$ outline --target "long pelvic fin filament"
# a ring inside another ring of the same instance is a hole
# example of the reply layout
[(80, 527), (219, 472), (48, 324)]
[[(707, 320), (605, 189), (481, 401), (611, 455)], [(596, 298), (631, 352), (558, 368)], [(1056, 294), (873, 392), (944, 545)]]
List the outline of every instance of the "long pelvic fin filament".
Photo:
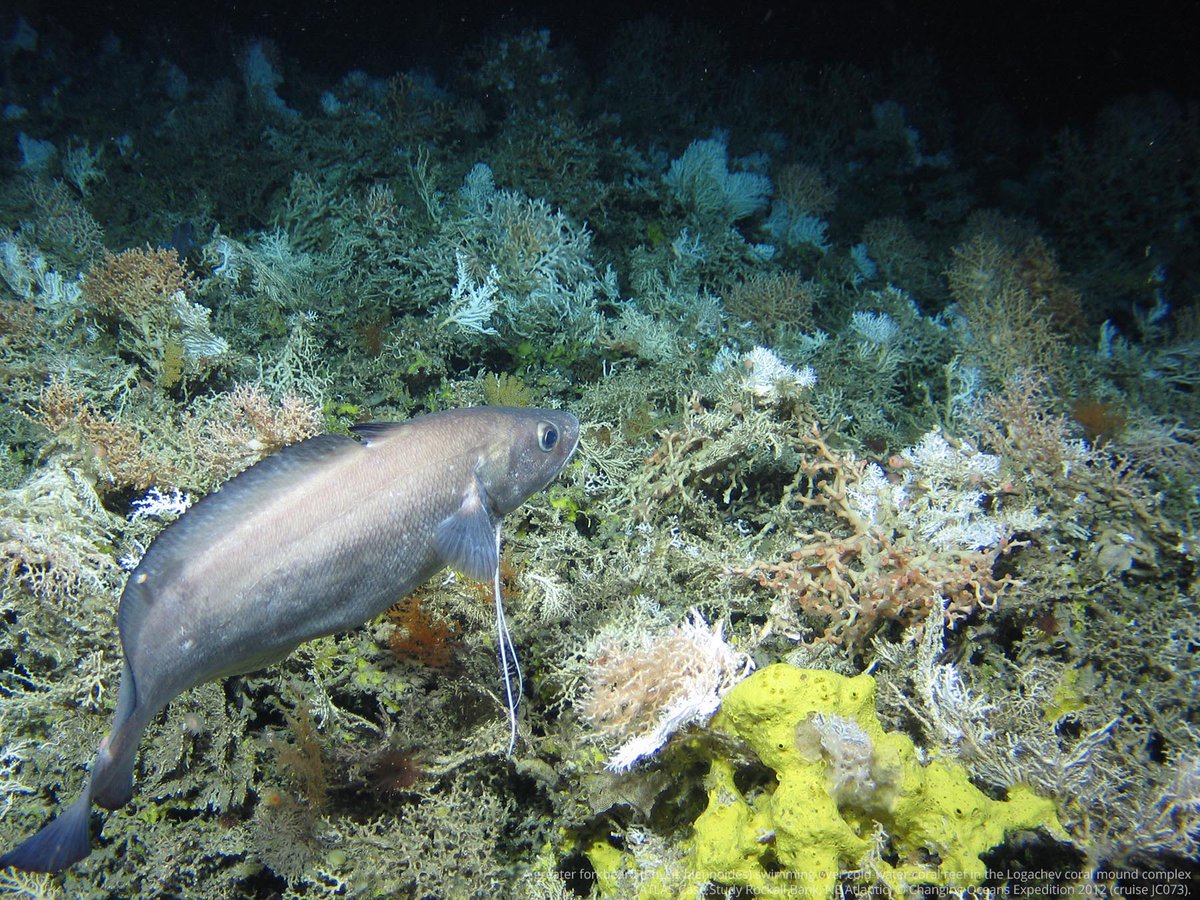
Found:
[(517, 713), (520, 700), (523, 693), (523, 679), (516, 651), (508, 627), (502, 600), (501, 587), (500, 560), (501, 529), (498, 525), (495, 532), (496, 555), (497, 563), (493, 573), (493, 594), (496, 618), (498, 653), (503, 677), (510, 730), (510, 737), (507, 753), (510, 757), (515, 749), (518, 734)]

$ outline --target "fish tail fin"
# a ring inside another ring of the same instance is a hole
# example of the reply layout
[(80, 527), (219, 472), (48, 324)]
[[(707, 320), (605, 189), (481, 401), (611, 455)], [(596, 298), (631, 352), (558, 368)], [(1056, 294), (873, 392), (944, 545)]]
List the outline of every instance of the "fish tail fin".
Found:
[(56, 873), (64, 870), (91, 854), (90, 813), (93, 801), (110, 810), (126, 804), (132, 796), (133, 770), (137, 746), (149, 718), (137, 707), (134, 677), (126, 661), (121, 683), (112, 732), (101, 742), (83, 793), (74, 803), (39, 831), (0, 858), (0, 868), (10, 866), (27, 871)]
[(32, 872), (59, 873), (88, 856), (91, 851), (90, 827), (91, 789), (89, 784), (82, 795), (67, 809), (36, 833), (12, 850), (0, 857), (0, 868), (11, 867)]

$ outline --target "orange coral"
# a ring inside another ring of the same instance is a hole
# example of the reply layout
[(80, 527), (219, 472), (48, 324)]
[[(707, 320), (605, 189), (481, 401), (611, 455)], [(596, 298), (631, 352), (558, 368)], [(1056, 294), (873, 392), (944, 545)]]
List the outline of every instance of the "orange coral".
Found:
[(738, 321), (752, 321), (772, 340), (776, 339), (781, 331), (801, 331), (812, 327), (812, 308), (823, 295), (823, 289), (817, 282), (804, 280), (796, 273), (783, 272), (779, 273), (755, 273), (731, 286), (725, 296), (725, 306), (731, 317)]
[(37, 327), (37, 320), (36, 311), (32, 304), (0, 302), (0, 343), (10, 343), (22, 346), (26, 345), (34, 334)]
[(776, 623), (791, 626), (794, 608), (828, 621), (821, 640), (858, 649), (888, 621), (908, 626), (922, 622), (944, 597), (947, 620), (959, 620), (979, 608), (991, 608), (1010, 581), (993, 575), (995, 561), (1008, 549), (1004, 542), (987, 550), (968, 550), (932, 545), (896, 522), (868, 523), (855, 509), (849, 498), (862, 479), (867, 463), (832, 451), (814, 427), (803, 439), (808, 446), (787, 497), (802, 506), (824, 510), (842, 522), (844, 534), (818, 530), (802, 536), (801, 546), (780, 563), (757, 561), (733, 573), (750, 576), (779, 595), (766, 634)]
[(1048, 316), (1059, 331), (1083, 337), (1087, 334), (1088, 324), (1084, 315), (1081, 293), (1066, 283), (1054, 253), (1041, 238), (1033, 238), (1022, 250), (1017, 259), (1017, 276), (1031, 296), (1043, 298)]
[(388, 647), (398, 659), (417, 663), (433, 668), (448, 668), (453, 662), (458, 643), (458, 630), (452, 623), (435, 618), (424, 609), (420, 594), (414, 594), (403, 599), (385, 613), (387, 620), (396, 626), (388, 639)]
[(291, 734), (291, 741), (273, 741), (278, 764), (298, 790), (311, 809), (318, 810), (325, 808), (329, 802), (329, 790), (327, 766), (322, 749), (322, 740), (308, 703), (299, 702), (294, 709), (294, 713), (284, 710), (284, 716)]
[(206, 413), (185, 419), (184, 430), (193, 446), (199, 466), (196, 477), (210, 487), (236, 474), (241, 470), (284, 447), (320, 433), (324, 424), (320, 408), (308, 399), (288, 390), (277, 402), (258, 384), (242, 384), (219, 397)]
[(322, 429), (322, 416), (318, 406), (305, 398), (291, 392), (285, 392), (278, 402), (273, 402), (259, 384), (242, 384), (224, 396), (221, 401), (227, 409), (230, 422), (242, 432), (250, 431), (264, 455), (276, 452), (284, 447), (319, 433)]
[(823, 531), (806, 536), (806, 544), (792, 552), (788, 561), (771, 564), (759, 562), (744, 571), (806, 613), (829, 621), (821, 640), (860, 649), (871, 635), (889, 620), (908, 627), (923, 620), (943, 597), (948, 620), (959, 620), (978, 608), (991, 608), (1008, 581), (993, 577), (992, 568), (1002, 549), (983, 551), (934, 548), (907, 537), (873, 531), (837, 538)]
[(1053, 377), (1059, 377), (1066, 368), (1062, 324), (1052, 317), (1051, 295), (1057, 306), (1070, 307), (1069, 290), (1048, 276), (1045, 253), (1035, 250), (1027, 254), (1013, 254), (994, 239), (980, 235), (954, 249), (954, 259), (947, 273), (951, 293), (968, 323), (974, 340), (972, 349), (979, 362), (1001, 381), (1023, 370), (1034, 369)]
[(32, 420), (52, 433), (60, 440), (94, 457), (103, 478), (98, 486), (129, 487), (142, 490), (156, 484), (161, 487), (177, 483), (179, 472), (145, 452), (141, 434), (134, 426), (105, 415), (89, 402), (81, 391), (65, 381), (53, 380), (42, 389)]
[(901, 287), (914, 295), (924, 297), (942, 289), (937, 282), (935, 265), (931, 261), (929, 248), (913, 231), (907, 221), (900, 217), (882, 217), (869, 222), (864, 226), (862, 237), (867, 246), (870, 258), (877, 264), (880, 273), (887, 282)]
[[(110, 486), (143, 490), (153, 485), (163, 489), (178, 487), (207, 491), (248, 466), (290, 444), (321, 432), (323, 421), (319, 406), (289, 391), (276, 402), (259, 385), (243, 385), (184, 415), (180, 421), (142, 420), (139, 427), (98, 409), (79, 389), (64, 381), (54, 380), (42, 390), (31, 419), (54, 434), (57, 439), (94, 459), (101, 479), (100, 489)], [(159, 445), (160, 434), (170, 429), (172, 451)]]
[(136, 321), (147, 314), (168, 307), (172, 297), (179, 292), (188, 293), (194, 286), (194, 281), (173, 249), (148, 249), (132, 248), (116, 254), (108, 253), (87, 271), (82, 287), (82, 298), (102, 316)]
[(1123, 430), (1127, 420), (1125, 412), (1122, 408), (1114, 403), (1092, 398), (1076, 400), (1072, 408), (1072, 416), (1076, 422), (1082, 426), (1086, 439), (1093, 444), (1109, 440)]
[[(499, 564), (501, 585), (501, 597), (503, 601), (509, 601), (519, 593), (517, 568), (502, 554)], [(471, 582), (470, 584), (478, 596), (480, 603), (490, 607), (494, 601), (493, 588), (491, 582)]]
[(1068, 418), (1054, 411), (1052, 391), (1047, 379), (1037, 371), (1021, 371), (1009, 378), (1000, 389), (986, 394), (979, 405), (971, 423), (982, 445), (1008, 461), (1022, 476), (1016, 487), (1023, 490), (1034, 489), (1040, 493), (1052, 494), (1066, 472), (1086, 461), (1086, 455), (1072, 440), (1074, 431)]
[(413, 747), (386, 746), (369, 758), (364, 768), (364, 773), (372, 790), (386, 795), (401, 796), (415, 790), (420, 783), (429, 778), (421, 754)]
[(777, 190), (776, 194), (777, 198), (783, 200), (794, 214), (801, 214), (819, 216), (829, 212), (836, 205), (836, 189), (831, 185), (823, 172), (815, 166), (799, 163), (787, 164), (780, 170), (776, 179)]

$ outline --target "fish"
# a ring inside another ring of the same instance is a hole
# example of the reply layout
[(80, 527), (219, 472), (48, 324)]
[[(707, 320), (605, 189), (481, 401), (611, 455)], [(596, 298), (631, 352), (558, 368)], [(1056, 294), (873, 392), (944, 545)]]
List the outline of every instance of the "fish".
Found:
[[(284, 658), (302, 642), (362, 625), (447, 566), (475, 580), (499, 582), (500, 521), (557, 477), (578, 447), (581, 423), (570, 411), (532, 408), (472, 407), (427, 414), (405, 421), (355, 425), (351, 435), (325, 434), (296, 443), (250, 467), (192, 506), (158, 535), (127, 579), (116, 614), (124, 661), (112, 727), (99, 746), (84, 791), (74, 803), (28, 839), (0, 857), (0, 866), (56, 874), (90, 854), (92, 804), (114, 811), (132, 800), (136, 753), (147, 725), (173, 698), (199, 684), (260, 669)], [(512, 646), (497, 598), (501, 661), (515, 736)]]

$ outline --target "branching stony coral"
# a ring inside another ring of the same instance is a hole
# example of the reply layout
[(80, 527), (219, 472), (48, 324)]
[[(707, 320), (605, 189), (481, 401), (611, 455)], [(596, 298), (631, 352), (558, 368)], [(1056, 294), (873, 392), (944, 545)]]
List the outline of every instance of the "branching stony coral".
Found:
[(104, 509), (93, 485), (62, 453), (54, 453), (17, 486), (0, 494), (0, 648), (7, 661), (0, 673), (0, 820), (6, 843), (44, 814), (35, 796), (18, 803), (12, 802), (22, 783), (37, 772), (36, 783), (74, 790), (74, 770), (85, 763), (84, 753), (100, 737), (89, 727), (99, 719), (89, 712), (112, 702), (106, 688), (113, 684), (119, 670), (114, 618), (108, 604), (122, 577), (111, 549), (121, 530), (121, 521)]
[(969, 665), (944, 661), (944, 616), (935, 610), (918, 631), (912, 628), (899, 643), (875, 640), (873, 648), (886, 703), (911, 715), (933, 745), (931, 751), (959, 759), (979, 782), (1004, 790), (1023, 784), (1057, 800), (1060, 818), (1072, 842), (1087, 859), (1081, 871), (1089, 878), (1099, 871), (1162, 854), (1193, 856), (1200, 841), (1200, 743), (1184, 723), (1174, 722), (1168, 759), (1160, 765), (1145, 757), (1148, 733), (1164, 739), (1166, 731), (1140, 721), (1153, 701), (1140, 696), (1128, 712), (1095, 695), (1072, 711), (1061, 709), (1079, 671), (1041, 656), (1019, 664), (1004, 661), (1005, 676), (982, 679)]
[(759, 398), (770, 401), (776, 401), (805, 389), (813, 388), (817, 381), (817, 374), (809, 365), (798, 369), (785, 363), (769, 348), (757, 346), (742, 356), (741, 363), (744, 373), (742, 387)]
[[(328, 822), (325, 838), (329, 846), (344, 847), (365, 896), (431, 896), (430, 887), (440, 896), (475, 897), (503, 895), (512, 873), (503, 871), (501, 845), (514, 834), (537, 835), (542, 825), (523, 815), (510, 796), (484, 774), (465, 765), (444, 775), (445, 786), (437, 792), (421, 792), (415, 803), (405, 806), (403, 814), (362, 821), (347, 816)], [(385, 865), (377, 864), (379, 846), (388, 848)]]
[(156, 250), (132, 248), (117, 254), (107, 254), (87, 272), (83, 285), (83, 301), (100, 316), (119, 317), (134, 324), (167, 306), (175, 293), (186, 292), (194, 287), (193, 280), (173, 249)]
[(78, 271), (99, 259), (105, 254), (103, 229), (75, 193), (61, 180), (48, 181), (41, 178), (28, 178), (17, 188), (25, 203), (27, 221), (39, 247), (54, 259), (51, 268), (66, 272)]
[[(1174, 777), (1157, 792), (1149, 797), (1149, 804), (1141, 816), (1147, 843), (1161, 852), (1171, 853), (1186, 858), (1194, 858), (1200, 851), (1200, 746), (1195, 753), (1173, 761)], [(1134, 853), (1149, 853), (1149, 847), (1135, 849)]]
[(489, 324), (498, 306), (497, 295), (499, 275), (494, 264), (482, 281), (475, 282), (468, 271), (467, 258), (461, 251), (456, 253), (457, 270), (456, 283), (451, 292), (441, 324), (443, 328), (451, 326), (462, 332), (471, 332), (487, 335), (494, 335), (498, 332)]
[(916, 446), (903, 450), (894, 463), (900, 477), (892, 481), (877, 464), (867, 464), (857, 486), (848, 489), (849, 498), (860, 515), (875, 525), (883, 515), (894, 514), (907, 529), (936, 546), (975, 550), (996, 546), (1010, 539), (1015, 532), (1033, 532), (1047, 524), (1034, 508), (1027, 506), (1012, 508), (994, 501), (990, 510), (985, 502), (985, 496), (1000, 498), (1016, 491), (1003, 482), (1000, 457), (980, 452), (965, 442), (950, 443), (940, 432), (928, 432)]
[(143, 433), (130, 423), (108, 415), (78, 386), (64, 380), (54, 379), (41, 389), (33, 420), (52, 434), (55, 443), (69, 447), (83, 467), (98, 473), (97, 486), (101, 491), (131, 487), (143, 491), (152, 484), (173, 484), (179, 473), (174, 466), (146, 451)]
[[(721, 376), (724, 380), (710, 409), (694, 394), (679, 426), (660, 432), (660, 443), (645, 460), (641, 471), (620, 488), (622, 496), (632, 502), (636, 519), (661, 521), (686, 512), (689, 516), (711, 504), (729, 510), (746, 504), (758, 510), (775, 505), (768, 496), (745, 489), (753, 481), (786, 483), (800, 448), (795, 426), (780, 417), (777, 403), (768, 408), (756, 404), (752, 391), (741, 384), (742, 371), (730, 371)], [(791, 370), (791, 378), (803, 378), (802, 374)], [(773, 400), (788, 402), (782, 395), (776, 394)], [(800, 383), (792, 383), (793, 390), (804, 386)]]
[[(31, 749), (31, 741), (14, 741), (0, 747), (0, 819), (4, 818), (13, 807), (14, 798), (19, 794), (31, 794), (35, 789), (25, 784), (19, 777), (19, 770), (27, 752)], [(3, 733), (4, 720), (0, 716), (0, 733)]]
[[(1007, 546), (1003, 540), (986, 549), (964, 549), (957, 545), (937, 546), (906, 521), (892, 502), (874, 502), (884, 496), (886, 484), (879, 484), (879, 473), (852, 455), (831, 450), (814, 424), (811, 432), (801, 437), (806, 446), (783, 506), (793, 503), (833, 516), (837, 530), (817, 530), (802, 536), (800, 546), (782, 563), (757, 562), (735, 571), (750, 576), (778, 594), (764, 636), (777, 627), (791, 634), (797, 633), (795, 609), (829, 620), (822, 639), (859, 648), (871, 634), (889, 620), (909, 625), (923, 619), (933, 604), (946, 600), (946, 615), (955, 620), (978, 608), (993, 606), (1008, 582), (993, 575), (993, 564)], [(955, 484), (956, 492), (974, 491), (974, 484)]]
[(90, 184), (107, 180), (107, 176), (100, 164), (103, 154), (103, 145), (93, 150), (88, 141), (73, 138), (69, 141), (63, 157), (63, 177), (76, 187), (82, 197), (87, 198)]
[(240, 385), (232, 390), (196, 401), (188, 412), (181, 412), (169, 403), (127, 405), (120, 415), (108, 411), (73, 384), (55, 380), (41, 391), (35, 420), (53, 433), (56, 444), (68, 446), (82, 461), (81, 468), (96, 473), (98, 487), (105, 492), (130, 488), (143, 492), (153, 485), (160, 490), (184, 488), (205, 492), (255, 462), (285, 446), (321, 432), (324, 423), (320, 408), (312, 401), (284, 388), (275, 399), (256, 383)]
[(731, 318), (740, 323), (750, 322), (770, 340), (779, 340), (785, 332), (804, 332), (813, 326), (813, 308), (825, 293), (825, 287), (815, 280), (802, 280), (797, 272), (755, 272), (731, 285), (724, 295), (725, 307)]
[(28, 873), (12, 868), (8, 868), (0, 872), (0, 895), (10, 895), (28, 900), (61, 900), (67, 896), (58, 885), (54, 876), (42, 873)]
[(1054, 399), (1045, 377), (1034, 371), (1022, 371), (983, 398), (971, 423), (980, 445), (1003, 458), (1006, 490), (1014, 491), (1037, 503), (1047, 526), (1076, 541), (1087, 540), (1093, 560), (1104, 573), (1124, 572), (1136, 565), (1153, 567), (1159, 551), (1175, 552), (1175, 548), (1186, 544), (1178, 527), (1165, 518), (1160, 508), (1161, 498), (1136, 457), (1113, 443), (1095, 447), (1073, 437), (1073, 423), (1055, 409)]
[(288, 321), (288, 335), (283, 345), (277, 352), (269, 364), (264, 363), (259, 381), (271, 385), (273, 390), (279, 393), (290, 393), (320, 402), (324, 399), (332, 380), (328, 363), (323, 356), (324, 349), (314, 333), (318, 318), (312, 312), (294, 314)]
[(83, 282), (81, 299), (94, 316), (118, 323), (118, 344), (141, 363), (144, 369), (164, 388), (172, 388), (186, 377), (195, 376), (209, 369), (228, 349), (228, 343), (210, 330), (210, 310), (189, 300), (189, 292), (195, 289), (195, 282), (174, 250), (143, 250), (134, 248), (118, 254), (109, 254), (89, 270)]
[(970, 423), (982, 444), (1019, 469), (1021, 476), (1014, 484), (1048, 494), (1056, 482), (1088, 462), (1088, 447), (1074, 436), (1074, 429), (1067, 418), (1053, 409), (1051, 387), (1045, 376), (1035, 369), (1021, 369), (984, 397)]
[(677, 337), (678, 326), (644, 313), (633, 302), (620, 304), (618, 319), (606, 321), (606, 331), (600, 335), (599, 344), (611, 353), (634, 356), (663, 365), (680, 361), (680, 352)]
[[(490, 314), (489, 306), (496, 312), (499, 331), (523, 337), (589, 342), (598, 334), (597, 294), (615, 294), (614, 278), (598, 278), (590, 258), (591, 235), (585, 226), (575, 225), (562, 211), (554, 211), (544, 200), (530, 198), (515, 190), (496, 190), (489, 167), (478, 163), (469, 173), (460, 194), (464, 216), (458, 222), (447, 222), (433, 243), (454, 247), (459, 287), (478, 285), (476, 306)], [(474, 322), (485, 327), (487, 315), (475, 315)], [(470, 299), (471, 291), (461, 291), (455, 300)], [(484, 334), (482, 326), (467, 329)]]
[(260, 236), (253, 248), (242, 247), (237, 262), (250, 274), (251, 290), (280, 308), (294, 310), (306, 308), (314, 295), (315, 285), (314, 272), (317, 266), (314, 255), (293, 248), (285, 232), (277, 230)]
[(725, 142), (719, 138), (693, 141), (679, 158), (673, 161), (663, 179), (667, 187), (679, 202), (701, 218), (713, 218), (729, 223), (745, 218), (765, 208), (773, 188), (769, 178), (763, 175), (749, 172), (729, 172), (728, 167), (728, 153)]
[[(260, 237), (256, 248), (262, 262), (282, 263), (277, 274), (290, 280), (296, 276), (311, 278), (325, 254), (341, 256), (367, 237), (363, 225), (366, 218), (371, 227), (388, 219), (385, 202), (375, 209), (384, 214), (378, 219), (371, 219), (362, 211), (355, 196), (357, 185), (352, 184), (341, 166), (315, 173), (300, 171), (293, 173), (286, 194), (280, 197), (273, 214), (274, 231)], [(287, 301), (289, 297), (285, 294), (271, 298)]]
[[(876, 638), (872, 646), (877, 660), (887, 669), (903, 672), (905, 681), (903, 689), (895, 681), (885, 681), (884, 696), (892, 703), (905, 709), (920, 722), (928, 739), (938, 751), (976, 760), (985, 758), (997, 732), (989, 717), (995, 707), (989, 700), (968, 687), (959, 668), (954, 663), (940, 661), (944, 651), (945, 619), (944, 603), (935, 603), (918, 634), (915, 628), (907, 631), (902, 642), (893, 644)], [(1000, 781), (999, 785), (1006, 787), (1021, 780), (1017, 779), (1012, 782)]]
[(863, 291), (854, 302), (858, 312), (842, 325), (833, 327), (833, 333), (793, 334), (782, 343), (801, 360), (810, 363), (821, 373), (823, 388), (812, 401), (823, 422), (839, 422), (839, 430), (876, 449), (905, 446), (928, 430), (932, 421), (948, 422), (946, 396), (951, 385), (944, 369), (960, 351), (942, 316), (923, 316), (912, 297), (893, 286), (884, 289)]
[(37, 470), (23, 485), (0, 496), (0, 569), (8, 583), (5, 592), (7, 597), (10, 585), (20, 585), (35, 598), (55, 604), (71, 604), (83, 590), (104, 591), (113, 587), (119, 573), (115, 561), (102, 546), (113, 539), (116, 521), (102, 506), (94, 488), (59, 455)]
[(998, 382), (1023, 369), (1035, 368), (1059, 379), (1064, 373), (1065, 346), (1060, 325), (1051, 315), (1046, 284), (1026, 282), (1020, 258), (993, 239), (980, 235), (955, 249), (953, 262), (947, 275), (958, 310), (966, 319), (970, 332), (969, 351)]
[(186, 420), (185, 427), (201, 468), (195, 479), (219, 483), (257, 461), (289, 445), (319, 433), (324, 425), (320, 409), (314, 402), (287, 390), (276, 401), (259, 383), (248, 383), (215, 397), (203, 412)]
[[(70, 281), (50, 267), (50, 263), (41, 253), (33, 251), (14, 235), (0, 241), (0, 277), (18, 299), (27, 302), (32, 307), (21, 307), (27, 311), (30, 324), (33, 320), (33, 308), (56, 328), (68, 323), (77, 311), (82, 290), (80, 277)], [(21, 320), (12, 313), (7, 313), (5, 317), (15, 324)]]
[[(526, 278), (554, 281), (565, 286), (591, 274), (592, 268), (588, 256), (592, 239), (586, 228), (576, 226), (560, 211), (552, 211), (549, 205), (540, 199), (529, 199), (514, 191), (498, 191), (489, 205), (484, 235), (502, 273), (510, 280), (523, 273)], [(524, 286), (518, 281), (512, 285), (517, 289)]]

